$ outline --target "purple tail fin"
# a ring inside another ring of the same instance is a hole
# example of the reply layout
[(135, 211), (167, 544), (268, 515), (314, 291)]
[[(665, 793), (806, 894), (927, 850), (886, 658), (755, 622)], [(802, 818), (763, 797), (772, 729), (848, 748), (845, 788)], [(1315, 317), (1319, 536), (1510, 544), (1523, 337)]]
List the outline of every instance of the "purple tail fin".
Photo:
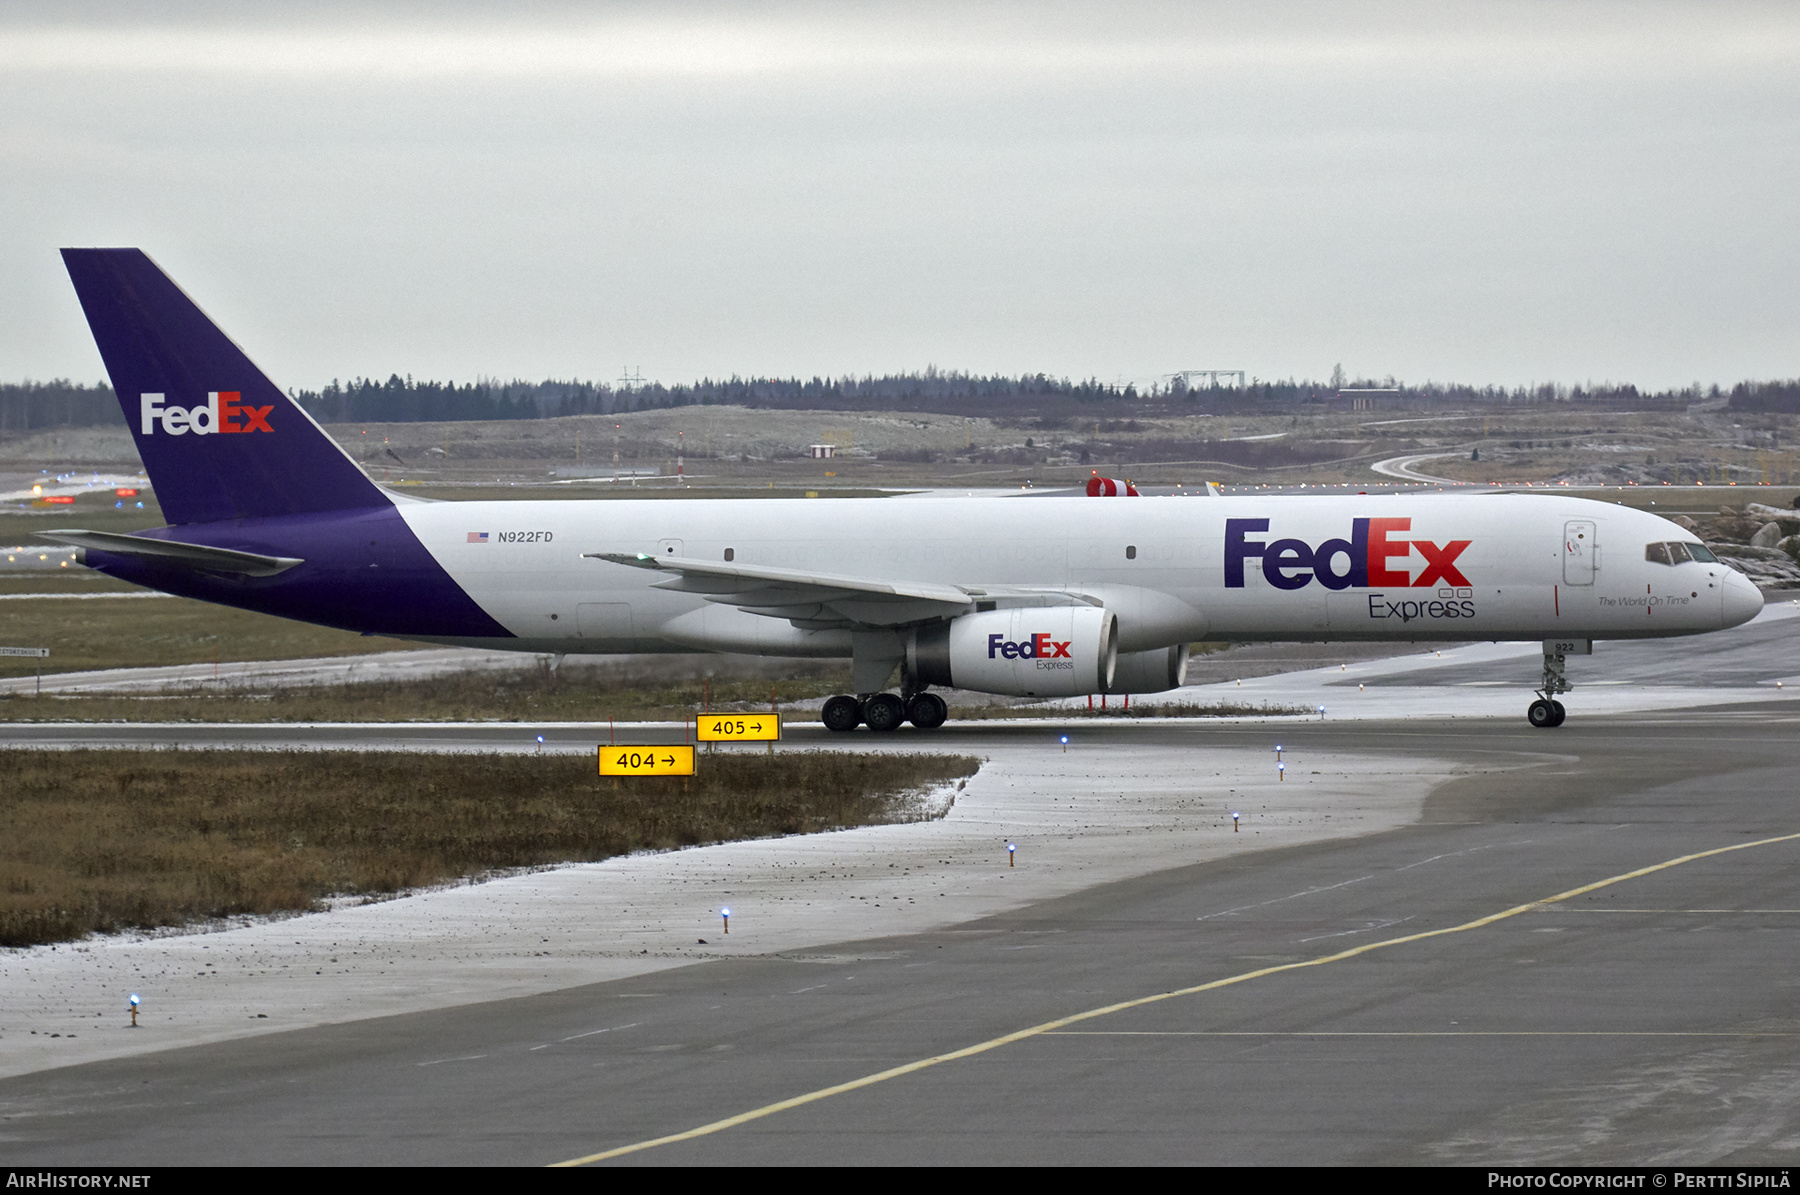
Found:
[(162, 509), (171, 523), (190, 523), (391, 506), (391, 501), (299, 405), (284, 395), (140, 249), (62, 249), (63, 257)]

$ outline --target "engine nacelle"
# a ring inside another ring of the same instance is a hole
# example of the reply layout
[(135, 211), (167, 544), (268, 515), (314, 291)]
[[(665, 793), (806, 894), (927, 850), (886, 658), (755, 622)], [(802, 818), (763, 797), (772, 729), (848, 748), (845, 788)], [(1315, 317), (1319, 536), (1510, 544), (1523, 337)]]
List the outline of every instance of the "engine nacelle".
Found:
[(1010, 696), (1076, 696), (1108, 691), (1118, 657), (1116, 616), (1094, 605), (1014, 608), (974, 613), (912, 632), (908, 637), (907, 668), (921, 683)]
[(1121, 653), (1118, 658), (1112, 683), (1105, 692), (1117, 694), (1144, 694), (1161, 692), (1184, 686), (1190, 647), (1185, 643), (1172, 647), (1149, 651)]
[(1091, 497), (1100, 496), (1142, 496), (1129, 479), (1101, 478), (1096, 471), (1086, 484), (1086, 494)]

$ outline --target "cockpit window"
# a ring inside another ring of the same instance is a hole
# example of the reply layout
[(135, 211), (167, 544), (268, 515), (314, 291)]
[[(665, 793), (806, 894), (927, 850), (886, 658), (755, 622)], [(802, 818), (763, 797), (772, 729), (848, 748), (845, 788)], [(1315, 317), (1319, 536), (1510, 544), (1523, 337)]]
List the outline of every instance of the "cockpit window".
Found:
[(1716, 563), (1716, 556), (1702, 544), (1685, 542), (1647, 543), (1645, 551), (1645, 559), (1650, 562), (1668, 565), (1678, 565), (1689, 562)]

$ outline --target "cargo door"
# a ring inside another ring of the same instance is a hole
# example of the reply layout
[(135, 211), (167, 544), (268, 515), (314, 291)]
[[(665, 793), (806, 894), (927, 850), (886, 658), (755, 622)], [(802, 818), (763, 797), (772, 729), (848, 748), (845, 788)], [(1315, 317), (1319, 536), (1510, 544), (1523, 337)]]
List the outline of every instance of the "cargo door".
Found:
[(1565, 524), (1563, 556), (1563, 582), (1572, 586), (1593, 585), (1597, 563), (1596, 522), (1584, 520), (1572, 520)]
[(632, 638), (634, 631), (632, 607), (629, 603), (580, 603), (577, 608), (577, 627), (579, 637), (585, 640), (624, 640)]

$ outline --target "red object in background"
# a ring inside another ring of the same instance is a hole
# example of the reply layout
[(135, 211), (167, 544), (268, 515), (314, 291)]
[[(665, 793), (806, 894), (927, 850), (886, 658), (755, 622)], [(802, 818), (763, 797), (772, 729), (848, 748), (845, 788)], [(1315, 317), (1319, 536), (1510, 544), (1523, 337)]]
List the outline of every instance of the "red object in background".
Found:
[(71, 505), (75, 502), (73, 496), (49, 496), (35, 499), (32, 504), (41, 506), (60, 505)]
[(1120, 480), (1100, 477), (1096, 474), (1087, 481), (1086, 492), (1087, 496), (1141, 496), (1132, 483), (1128, 480)]
[(138, 496), (139, 492), (136, 488), (116, 488), (115, 495), (122, 498)]

